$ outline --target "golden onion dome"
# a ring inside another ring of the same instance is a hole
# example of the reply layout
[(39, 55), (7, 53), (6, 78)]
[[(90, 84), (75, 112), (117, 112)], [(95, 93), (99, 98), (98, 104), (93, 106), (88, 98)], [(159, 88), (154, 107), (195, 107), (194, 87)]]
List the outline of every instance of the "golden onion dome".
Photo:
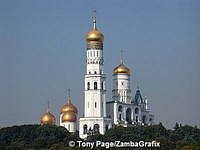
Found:
[(99, 31), (97, 29), (93, 29), (93, 30), (87, 33), (86, 38), (87, 42), (103, 42), (104, 38), (103, 34)]
[(130, 72), (129, 68), (127, 68), (122, 62), (120, 65), (116, 67), (113, 71), (113, 74), (123, 74), (130, 75)]
[(48, 112), (44, 114), (43, 114), (40, 119), (41, 124), (52, 124), (52, 125), (56, 123), (56, 119), (55, 119), (54, 115), (49, 112)]
[(68, 112), (64, 112), (64, 114), (62, 116), (62, 122), (76, 122), (76, 113), (72, 111), (66, 111)]
[(71, 103), (70, 96), (67, 103), (67, 104), (64, 105), (60, 110), (60, 114), (68, 111), (72, 111), (77, 114), (78, 112), (77, 108)]
[(87, 42), (103, 42), (104, 38), (103, 34), (96, 28), (96, 18), (94, 18), (93, 21), (93, 29), (89, 32), (87, 33), (86, 38)]

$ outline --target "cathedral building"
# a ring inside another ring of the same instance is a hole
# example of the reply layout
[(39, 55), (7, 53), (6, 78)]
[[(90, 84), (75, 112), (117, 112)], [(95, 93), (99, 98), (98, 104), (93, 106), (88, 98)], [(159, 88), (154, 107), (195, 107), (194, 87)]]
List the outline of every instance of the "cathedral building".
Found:
[[(65, 127), (69, 132), (73, 133), (78, 130), (80, 138), (85, 139), (90, 135), (100, 134), (104, 134), (106, 131), (114, 126), (120, 125), (125, 127), (137, 125), (150, 125), (154, 123), (154, 116), (151, 112), (149, 107), (149, 103), (147, 98), (143, 96), (138, 84), (136, 91), (135, 96), (132, 96), (132, 89), (130, 81), (131, 74), (129, 68), (125, 66), (123, 59), (121, 58), (120, 64), (114, 69), (112, 74), (113, 78), (112, 98), (106, 101), (106, 77), (104, 71), (104, 53), (103, 47), (104, 37), (102, 33), (97, 29), (96, 21), (96, 17), (93, 17), (93, 26), (90, 32), (87, 33), (86, 38), (87, 49), (86, 50), (86, 71), (84, 79), (84, 114), (82, 118), (77, 119), (78, 111), (76, 107), (72, 104), (71, 99), (69, 94), (67, 103), (60, 109), (59, 125)], [(46, 112), (41, 118), (41, 124), (55, 124), (55, 117), (50, 113), (48, 108), (47, 114)]]

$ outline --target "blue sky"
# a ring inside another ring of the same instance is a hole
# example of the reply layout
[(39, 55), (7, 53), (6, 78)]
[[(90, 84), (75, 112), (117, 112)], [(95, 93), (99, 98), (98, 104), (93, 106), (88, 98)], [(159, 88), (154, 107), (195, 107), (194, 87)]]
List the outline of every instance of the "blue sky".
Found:
[(155, 115), (156, 122), (160, 121), (168, 127), (173, 127), (176, 121), (180, 122), (183, 124), (200, 125), (199, 113), (200, 99), (199, 91), (200, 79), (199, 59), (200, 53), (200, 16), (200, 2), (197, 0), (169, 0), (165, 1), (157, 0), (103, 0), (99, 1), (95, 0), (62, 0), (58, 1), (48, 0), (36, 0), (32, 1), (22, 0), (0, 0), (0, 126), (9, 126), (17, 124), (39, 123), (39, 117), (46, 111), (48, 99), (51, 103), (51, 112), (56, 116), (58, 121), (59, 109), (66, 102), (67, 89), (71, 87), (71, 94), (73, 103), (78, 107), (80, 116), (83, 116), (83, 106), (84, 102), (83, 93), (85, 67), (85, 61), (86, 47), (85, 36), (91, 27), (92, 10), (97, 9), (97, 26), (103, 33), (105, 37), (104, 47), (105, 67), (105, 71), (107, 78), (107, 100), (111, 98), (112, 76), (112, 70), (119, 64), (120, 50), (124, 48), (124, 57), (126, 66), (130, 68), (132, 73), (131, 80), (131, 84), (133, 91), (133, 95), (135, 94), (136, 82), (139, 81), (143, 95), (148, 96), (152, 110)]

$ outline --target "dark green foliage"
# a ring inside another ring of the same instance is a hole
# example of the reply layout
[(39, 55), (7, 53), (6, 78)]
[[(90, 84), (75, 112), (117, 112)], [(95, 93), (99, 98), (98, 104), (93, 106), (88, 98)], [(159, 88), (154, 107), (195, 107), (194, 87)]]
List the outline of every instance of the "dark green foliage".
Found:
[[(200, 150), (200, 131), (197, 127), (185, 126), (179, 125), (178, 122), (175, 126), (174, 130), (167, 130), (161, 123), (157, 125), (147, 126), (134, 126), (125, 128), (120, 126), (112, 128), (107, 131), (105, 135), (97, 135), (88, 137), (87, 141), (95, 142), (98, 141), (120, 141), (124, 142), (131, 141), (141, 141), (139, 140), (150, 141), (155, 140), (160, 142), (162, 150), (181, 150), (185, 149)], [(68, 132), (65, 128), (52, 125), (24, 125), (20, 126), (16, 126), (4, 128), (0, 129), (0, 150), (73, 150), (80, 150), (85, 148), (80, 148), (76, 147), (72, 148), (68, 147), (68, 144), (70, 140), (76, 141), (80, 140), (78, 137), (78, 133), (72, 134)], [(145, 150), (145, 148), (135, 148), (135, 150)], [(150, 148), (153, 150), (157, 150), (160, 148)], [(99, 150), (102, 149), (98, 147), (93, 149)], [(121, 148), (110, 148), (113, 149), (123, 149)], [(124, 148), (128, 150), (133, 148)]]
[(66, 129), (62, 127), (58, 127), (54, 125), (23, 125), (21, 126), (16, 126), (4, 128), (0, 129), (0, 150), (43, 150), (41, 149), (46, 150), (50, 148), (54, 145), (54, 148), (56, 145), (54, 144), (58, 144), (57, 147), (63, 145), (64, 147), (64, 143), (70, 140), (71, 139), (77, 139), (78, 141), (78, 137), (74, 135), (71, 135)]

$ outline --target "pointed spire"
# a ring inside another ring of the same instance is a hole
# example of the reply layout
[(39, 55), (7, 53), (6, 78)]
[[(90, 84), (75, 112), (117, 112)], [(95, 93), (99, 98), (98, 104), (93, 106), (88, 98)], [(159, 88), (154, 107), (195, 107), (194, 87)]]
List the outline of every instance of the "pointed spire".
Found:
[(96, 30), (97, 29), (96, 24), (96, 10), (94, 10), (92, 11), (93, 15), (92, 19), (93, 21), (93, 30)]
[(139, 85), (139, 81), (137, 81), (137, 90), (141, 89), (140, 88)]
[(70, 91), (70, 87), (68, 90), (68, 102), (66, 103), (70, 104), (71, 102)]
[(120, 50), (120, 64), (123, 64), (124, 63), (123, 56), (123, 50)]
[(50, 109), (50, 101), (48, 99), (47, 104), (47, 113), (49, 113)]

